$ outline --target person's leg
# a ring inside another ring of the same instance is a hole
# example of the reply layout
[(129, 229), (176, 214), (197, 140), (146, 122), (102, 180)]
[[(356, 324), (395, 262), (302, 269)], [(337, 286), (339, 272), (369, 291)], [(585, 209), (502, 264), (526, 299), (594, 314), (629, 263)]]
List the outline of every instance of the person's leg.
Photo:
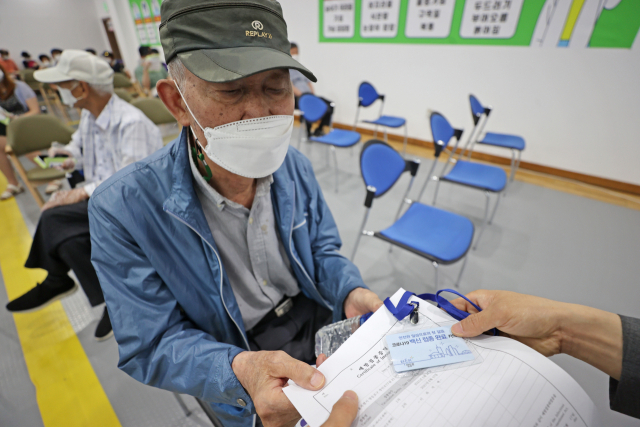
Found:
[(328, 100), (324, 98), (320, 97), (327, 105), (327, 110), (321, 119), (321, 121), (318, 127), (314, 133), (316, 136), (324, 134), (324, 127), (330, 127), (331, 123), (332, 116), (334, 109), (331, 105), (332, 101)]
[(99, 305), (105, 302), (98, 278), (91, 262), (91, 245), (89, 233), (69, 239), (59, 245), (56, 252), (61, 260), (73, 270), (89, 301), (92, 307)]
[(7, 141), (6, 136), (0, 136), (0, 170), (7, 179), (8, 183), (14, 186), (20, 186), (14, 172), (13, 168), (7, 155), (5, 150), (6, 150)]

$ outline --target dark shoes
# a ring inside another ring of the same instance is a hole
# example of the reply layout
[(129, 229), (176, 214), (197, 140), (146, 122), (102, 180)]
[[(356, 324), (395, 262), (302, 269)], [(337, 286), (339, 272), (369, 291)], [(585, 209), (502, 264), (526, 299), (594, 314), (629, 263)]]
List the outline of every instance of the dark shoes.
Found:
[(47, 277), (43, 282), (23, 295), (12, 301), (6, 305), (7, 310), (11, 312), (31, 312), (45, 307), (50, 304), (75, 292), (78, 288), (77, 284), (69, 277), (65, 275), (63, 276)]
[(103, 314), (96, 328), (94, 336), (97, 341), (101, 341), (105, 340), (109, 338), (113, 335), (112, 327), (109, 315), (106, 306), (105, 306)]

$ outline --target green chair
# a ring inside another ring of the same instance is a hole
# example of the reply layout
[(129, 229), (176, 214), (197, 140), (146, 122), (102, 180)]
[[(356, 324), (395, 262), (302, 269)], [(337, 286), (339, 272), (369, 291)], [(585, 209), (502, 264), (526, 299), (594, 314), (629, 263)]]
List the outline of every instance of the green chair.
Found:
[(120, 98), (125, 101), (129, 103), (131, 103), (134, 98), (133, 97), (126, 89), (120, 88), (116, 88), (115, 90), (114, 88), (114, 93)]
[(54, 91), (49, 84), (43, 84), (34, 78), (34, 69), (25, 69), (20, 71), (21, 79), (33, 90), (41, 95), (43, 101), (38, 104), (47, 106), (47, 111), (53, 114), (54, 110), (53, 107), (54, 105), (68, 124), (72, 121), (71, 120), (68, 114), (67, 109), (61, 102), (58, 96)]
[[(158, 98), (143, 98), (134, 100), (131, 104), (139, 109), (156, 125), (175, 124), (177, 123), (176, 119), (171, 114), (162, 101)], [(179, 135), (180, 131), (164, 136), (163, 137), (163, 144), (165, 145), (174, 140)]]
[(145, 97), (145, 95), (138, 84), (131, 81), (125, 73), (121, 72), (116, 72), (113, 76), (114, 89), (123, 89), (130, 93), (132, 97)]
[(36, 187), (52, 180), (65, 178), (65, 172), (53, 168), (43, 169), (37, 166), (27, 171), (19, 160), (19, 157), (32, 152), (48, 149), (54, 141), (63, 144), (70, 143), (74, 129), (66, 125), (53, 115), (41, 114), (32, 116), (21, 117), (11, 121), (7, 128), (7, 146), (6, 151), (20, 177), (40, 207), (44, 204), (44, 200)]

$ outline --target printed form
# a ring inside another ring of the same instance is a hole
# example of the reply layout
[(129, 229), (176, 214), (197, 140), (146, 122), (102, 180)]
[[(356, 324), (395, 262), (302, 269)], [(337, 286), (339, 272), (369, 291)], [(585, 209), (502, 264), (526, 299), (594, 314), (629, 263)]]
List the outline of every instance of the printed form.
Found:
[[(439, 426), (453, 427), (484, 426), (577, 427), (599, 426), (594, 404), (574, 379), (552, 361), (517, 341), (504, 337), (482, 336), (465, 341), (476, 357), (470, 361), (397, 374), (394, 370), (385, 338), (389, 334), (401, 332), (402, 324), (383, 306), (348, 339), (319, 369), (326, 376), (326, 385), (321, 391), (308, 391), (292, 383), (283, 390), (309, 426), (318, 427), (326, 421), (333, 406), (346, 390), (354, 390), (359, 398), (359, 411), (352, 427)], [(411, 301), (419, 301), (420, 328), (448, 327), (457, 322), (446, 313), (429, 303), (413, 297)], [(401, 288), (390, 300), (396, 304), (405, 291)]]

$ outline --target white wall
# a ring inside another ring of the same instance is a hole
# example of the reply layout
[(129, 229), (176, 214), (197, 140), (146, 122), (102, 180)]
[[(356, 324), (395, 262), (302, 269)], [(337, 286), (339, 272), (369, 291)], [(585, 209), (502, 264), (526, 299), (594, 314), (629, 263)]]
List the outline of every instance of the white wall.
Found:
[(20, 68), (23, 61), (19, 54), (25, 50), (31, 54), (33, 59), (37, 60), (37, 56), (42, 53), (50, 55), (50, 49), (54, 47), (64, 49), (68, 48), (81, 49), (92, 48), (99, 52), (110, 49), (102, 23), (98, 16), (94, 3), (88, 0), (0, 0), (0, 47), (10, 51), (12, 58)]
[[(427, 109), (441, 111), (455, 127), (464, 127), (469, 133), (473, 125), (468, 102), (468, 94), (473, 92), (483, 103), (495, 107), (486, 129), (523, 135), (527, 144), (522, 160), (549, 166), (636, 184), (640, 184), (640, 44), (636, 42), (633, 50), (472, 46), (334, 43), (318, 43), (318, 0), (280, 0), (289, 29), (289, 38), (300, 45), (300, 61), (318, 77), (317, 93), (337, 103), (335, 121), (353, 124), (357, 103), (357, 88), (361, 81), (367, 80), (386, 96), (385, 113), (407, 117), (410, 137), (432, 140), (427, 120)], [(369, 118), (377, 114), (378, 108), (375, 104), (362, 117)], [(509, 156), (506, 150), (485, 150), (494, 154)]]

